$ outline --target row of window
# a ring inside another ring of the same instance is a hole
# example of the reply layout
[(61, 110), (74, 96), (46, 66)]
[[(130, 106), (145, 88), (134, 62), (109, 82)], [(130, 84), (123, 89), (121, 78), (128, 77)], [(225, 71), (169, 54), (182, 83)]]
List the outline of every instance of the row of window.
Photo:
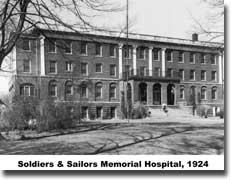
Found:
[[(65, 41), (64, 43), (60, 45), (60, 48), (63, 48), (65, 53), (68, 54), (72, 54), (72, 42), (70, 41)], [(137, 52), (138, 58), (139, 59), (145, 60), (147, 55), (146, 50), (147, 48), (141, 46), (137, 48)], [(51, 53), (56, 53), (57, 51), (57, 46), (56, 41), (49, 40), (48, 43), (48, 52)], [(88, 55), (88, 47), (87, 42), (81, 42), (80, 47), (80, 54), (83, 55)], [(101, 43), (95, 43), (95, 55), (98, 56), (102, 57), (102, 55), (103, 47)], [(132, 59), (132, 49), (129, 45), (128, 49), (126, 46), (124, 49), (124, 54), (123, 52), (124, 58)], [(109, 44), (109, 56), (112, 57), (116, 57), (116, 50), (117, 46), (113, 44)], [(30, 40), (24, 38), (23, 43), (23, 50), (28, 51), (32, 50), (31, 49), (31, 45)], [(159, 61), (160, 57), (160, 49), (154, 48), (152, 52), (153, 52), (153, 60)], [(164, 53), (166, 54), (166, 59), (169, 63), (173, 61), (173, 51), (168, 50)], [(185, 63), (185, 58), (184, 51), (179, 51), (179, 57), (178, 61), (181, 63)], [(190, 53), (189, 58), (189, 62), (193, 64), (195, 64), (196, 54), (197, 53), (191, 52)], [(201, 64), (205, 64), (206, 62), (206, 57), (207, 55), (203, 53), (200, 53), (199, 57)], [(211, 54), (210, 58), (211, 64), (215, 65), (216, 63), (216, 56), (215, 54)]]
[[(200, 99), (203, 100), (207, 100), (207, 87), (203, 86), (202, 88), (201, 86), (200, 95)], [(211, 90), (211, 98), (212, 100), (216, 100), (217, 98), (217, 87), (212, 87)], [(185, 90), (184, 86), (180, 86), (180, 99), (185, 99)], [(190, 90), (190, 94), (195, 96), (195, 93), (192, 93), (191, 88)]]
[[(24, 60), (23, 63), (23, 72), (28, 73), (32, 72), (31, 71), (31, 61), (29, 60)], [(57, 62), (55, 61), (50, 61), (49, 64), (49, 73), (57, 73)], [(71, 61), (66, 61), (65, 66), (66, 73), (67, 72), (73, 72), (73, 62)], [(84, 75), (88, 75), (88, 63), (81, 63), (81, 74)], [(116, 65), (114, 64), (110, 64), (109, 69), (110, 76), (115, 77), (116, 77)], [(102, 73), (103, 71), (103, 64), (101, 63), (96, 63), (95, 66), (95, 72), (98, 73)]]
[[(22, 84), (20, 87), (20, 95), (27, 96), (35, 96), (35, 88), (33, 84)], [(57, 81), (53, 80), (49, 82), (48, 91), (49, 96), (53, 97), (57, 97), (58, 91), (57, 85)], [(99, 82), (95, 84), (95, 99), (102, 99), (103, 97), (103, 83), (101, 82)], [(68, 95), (74, 95), (74, 86), (72, 81), (67, 81), (65, 84), (65, 96)], [(116, 92), (117, 86), (116, 88), (116, 83), (110, 83), (109, 88), (109, 96), (110, 100), (116, 99)], [(80, 97), (83, 98), (88, 98), (88, 88), (86, 84), (82, 84), (80, 87)]]
[[(96, 107), (95, 118), (98, 119), (103, 119), (104, 112), (104, 108), (102, 106), (98, 106)], [(89, 108), (86, 106), (82, 106), (81, 109), (81, 115), (82, 119), (89, 119)], [(110, 117), (111, 119), (116, 118), (116, 107), (110, 107), (109, 111)], [(108, 114), (108, 110), (106, 113)]]

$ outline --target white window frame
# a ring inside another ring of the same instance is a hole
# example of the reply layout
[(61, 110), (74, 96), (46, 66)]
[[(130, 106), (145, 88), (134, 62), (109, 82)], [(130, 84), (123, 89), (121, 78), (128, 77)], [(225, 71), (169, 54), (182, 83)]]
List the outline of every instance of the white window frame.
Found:
[[(97, 42), (95, 46), (96, 48), (98, 44), (100, 47), (100, 54), (97, 55), (97, 54), (94, 55), (97, 57), (102, 57), (103, 55), (102, 56), (103, 52), (102, 54), (103, 49), (103, 45), (98, 43), (97, 45)], [(96, 51), (95, 49), (95, 54), (96, 52)]]
[(84, 97), (82, 95), (84, 94), (82, 92), (84, 91), (82, 91), (84, 86), (81, 86), (81, 93), (82, 98), (89, 98), (88, 97), (88, 87), (86, 85), (86, 96)]
[(212, 73), (215, 72), (215, 79), (214, 79), (210, 79), (213, 81), (217, 81), (217, 71), (212, 71), (211, 74), (211, 78), (212, 78)]
[[(156, 48), (153, 49), (153, 61), (160, 61), (160, 50)], [(158, 59), (156, 59), (154, 58), (155, 56), (154, 57), (155, 51), (157, 51), (157, 53)]]
[[(180, 99), (185, 99), (185, 91), (184, 87), (180, 87)], [(184, 90), (182, 91), (183, 93), (183, 97), (181, 97), (181, 90)]]
[[(34, 92), (33, 93), (34, 95), (32, 96), (35, 96), (35, 87), (32, 85), (27, 84), (23, 85), (24, 84), (20, 85), (20, 95), (22, 96), (31, 97), (32, 95), (31, 96), (32, 92), (31, 94), (31, 89), (33, 86)], [(25, 91), (26, 93), (25, 89), (28, 88), (29, 92), (28, 90), (29, 94), (28, 95), (24, 95), (26, 94)], [(21, 86), (23, 89), (23, 96), (21, 93)]]
[[(74, 93), (73, 84), (71, 84), (71, 93), (69, 94), (67, 94), (67, 92), (64, 93), (67, 95), (73, 95)], [(67, 89), (67, 85), (66, 83), (66, 87)]]
[(111, 44), (110, 46), (109, 44), (109, 48), (111, 48), (113, 45), (113, 48), (114, 56), (111, 56), (110, 51), (112, 49), (109, 49), (109, 56), (112, 58), (116, 58), (116, 46)]
[(132, 50), (129, 46), (128, 51), (128, 57), (125, 57), (125, 53), (127, 50), (126, 46), (124, 49), (124, 58), (127, 59), (131, 59), (132, 57)]
[[(212, 100), (217, 100), (217, 88), (216, 87), (212, 87), (211, 94), (211, 98)], [(215, 98), (214, 99), (212, 98), (213, 96), (213, 89), (215, 89)]]
[[(97, 115), (97, 108), (100, 108), (100, 114), (101, 116), (99, 117), (101, 119), (103, 118), (103, 107), (102, 106), (96, 106), (96, 115)], [(98, 118), (98, 117), (97, 118)]]
[[(201, 91), (201, 100), (207, 100), (207, 88), (203, 88), (202, 86)], [(205, 97), (206, 98), (202, 99), (202, 91), (205, 90)]]
[[(24, 52), (31, 52), (31, 40), (30, 39), (23, 39), (23, 41), (25, 40), (28, 40), (29, 43), (29, 50), (25, 50), (25, 49), (23, 49), (23, 46), (22, 49)], [(24, 43), (24, 42), (23, 43)]]
[[(190, 52), (189, 62), (191, 64), (195, 64), (195, 59), (196, 55), (195, 57), (196, 54), (193, 52)], [(191, 53), (193, 56), (193, 62), (190, 61), (191, 59)]]
[[(110, 99), (116, 99), (117, 95), (117, 87), (115, 85), (114, 92), (114, 97), (111, 97), (110, 95), (110, 91), (109, 94)], [(111, 85), (114, 84), (116, 85), (116, 83), (110, 83), (109, 88), (111, 88)], [(108, 90), (111, 91), (111, 89)]]
[(201, 64), (206, 64), (206, 55), (204, 54), (200, 55), (203, 56), (200, 58), (203, 58), (204, 62), (204, 63), (201, 63), (201, 60), (200, 61)]
[(71, 61), (66, 61), (65, 68), (66, 68), (66, 72), (73, 72), (73, 62)]
[(207, 79), (207, 72), (205, 70), (201, 70), (201, 78), (202, 76), (202, 72), (206, 73), (204, 75), (204, 79), (201, 79), (201, 81), (206, 81)]
[[(86, 76), (88, 76), (88, 63), (84, 62), (81, 62), (81, 75)], [(86, 65), (86, 74), (83, 74), (82, 71), (82, 66), (83, 64)]]
[[(146, 48), (142, 47), (141, 47), (139, 48), (138, 49), (138, 56), (139, 60), (146, 60)], [(141, 56), (141, 52), (143, 52), (143, 58), (139, 57)]]
[[(109, 71), (111, 77), (116, 77), (117, 75), (117, 71), (116, 73), (117, 69), (117, 68), (116, 64), (110, 64), (109, 67), (110, 68)], [(111, 69), (112, 65), (115, 69), (115, 74), (113, 75), (111, 75)]]
[[(173, 62), (173, 51), (172, 50), (170, 51), (166, 50), (166, 54), (167, 53), (166, 56), (166, 61), (168, 62)], [(170, 53), (171, 55), (171, 60), (169, 61), (167, 58), (168, 55), (167, 54)]]
[[(96, 70), (95, 68), (95, 72), (98, 73), (102, 73), (103, 71), (103, 64), (101, 63), (96, 63), (95, 66)], [(100, 72), (98, 72), (96, 71), (97, 69), (97, 65), (100, 65)]]
[[(31, 73), (31, 64), (32, 66), (31, 61), (30, 59), (24, 59), (23, 62), (23, 68), (22, 72), (25, 73)], [(24, 71), (24, 63), (25, 61), (29, 61), (29, 71), (27, 72), (28, 71)]]
[[(57, 61), (55, 61), (51, 60), (50, 62), (49, 71), (50, 74), (57, 74)], [(55, 62), (55, 72), (50, 72), (51, 62)]]
[(212, 53), (210, 58), (212, 59), (212, 55), (213, 57), (214, 55), (214, 59), (215, 63), (213, 64), (212, 64), (212, 60), (211, 61), (211, 65), (218, 65), (217, 64), (217, 56), (213, 54)]
[(179, 60), (180, 58), (180, 54), (182, 53), (182, 61), (179, 61), (178, 59), (178, 63), (184, 63), (185, 61), (185, 53), (184, 52), (179, 52)]
[(191, 81), (195, 81), (195, 70), (191, 69), (190, 72), (190, 74), (192, 70), (193, 72), (193, 79), (190, 78)]
[[(81, 42), (80, 47), (81, 48), (80, 51), (80, 55), (84, 56), (88, 56), (88, 43), (86, 42)], [(85, 45), (85, 53), (82, 53), (81, 51), (82, 47), (82, 43), (86, 44)]]
[[(72, 52), (68, 52), (64, 51), (65, 55), (66, 54), (72, 55), (73, 51), (72, 47), (73, 45), (74, 44), (70, 41), (69, 40), (70, 44), (70, 51)], [(65, 43), (67, 43), (66, 41)]]
[[(48, 94), (52, 97), (57, 97), (57, 83), (55, 86), (55, 95)], [(49, 83), (49, 87), (50, 89), (50, 85)], [(50, 90), (49, 88), (49, 92), (50, 94)]]
[(180, 72), (182, 70), (183, 73), (182, 74), (183, 78), (182, 76), (182, 80), (185, 80), (185, 73), (184, 69), (179, 69)]

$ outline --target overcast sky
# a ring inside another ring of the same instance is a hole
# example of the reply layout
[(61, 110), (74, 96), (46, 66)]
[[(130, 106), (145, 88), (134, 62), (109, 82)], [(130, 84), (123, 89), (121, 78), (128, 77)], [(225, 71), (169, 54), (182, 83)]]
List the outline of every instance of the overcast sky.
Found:
[[(203, 0), (129, 0), (129, 17), (132, 21), (133, 25), (129, 32), (133, 32), (154, 35), (167, 36), (181, 38), (191, 39), (191, 35), (194, 31), (193, 25), (196, 23), (192, 20), (192, 16), (203, 24), (206, 24), (209, 18), (210, 14), (213, 10), (209, 9), (206, 5), (201, 2)], [(97, 25), (103, 25), (109, 27), (116, 27), (111, 29), (119, 28), (125, 24), (126, 16), (125, 12), (126, 11), (114, 14), (109, 13), (105, 16), (100, 16), (92, 21)], [(7, 81), (0, 76), (0, 92), (4, 91), (5, 92), (8, 90)], [(125, 6), (126, 4), (126, 0), (111, 0)], [(200, 40), (205, 40), (203, 37), (199, 37)], [(69, 21), (73, 18), (67, 17)]]
[[(196, 30), (193, 28), (196, 22), (192, 19), (194, 18), (201, 22), (202, 24), (207, 25), (208, 19), (210, 18), (212, 10), (204, 3), (202, 3), (202, 0), (129, 0), (129, 19), (131, 19), (133, 23), (131, 30), (133, 32), (155, 35), (176, 37), (190, 39), (192, 33)], [(100, 22), (106, 26), (115, 26), (115, 27), (125, 23), (126, 16), (124, 11), (123, 13), (111, 15), (109, 13), (108, 16), (104, 17), (103, 18), (99, 17), (99, 22), (97, 21), (98, 25)], [(113, 0), (123, 5), (126, 5), (126, 0)], [(202, 38), (201, 40), (206, 40)]]

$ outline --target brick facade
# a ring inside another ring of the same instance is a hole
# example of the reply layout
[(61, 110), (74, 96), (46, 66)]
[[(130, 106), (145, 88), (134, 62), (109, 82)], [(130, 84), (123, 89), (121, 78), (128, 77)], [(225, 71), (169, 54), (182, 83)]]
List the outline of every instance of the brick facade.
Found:
[[(206, 99), (202, 103), (218, 106), (223, 105), (222, 83), (219, 76), (222, 75), (219, 61), (221, 60), (220, 53), (224, 50), (221, 48), (222, 44), (212, 43), (195, 42), (187, 40), (187, 44), (184, 40), (178, 39), (168, 40), (167, 42), (163, 41), (148, 40), (140, 38), (129, 39), (129, 46), (131, 54), (130, 58), (125, 58), (126, 44), (126, 39), (112, 36), (107, 36), (90, 34), (78, 35), (74, 33), (54, 31), (52, 32), (44, 30), (46, 37), (36, 33), (24, 34), (16, 44), (14, 61), (16, 69), (12, 83), (11, 93), (15, 96), (20, 95), (22, 90), (28, 91), (27, 87), (22, 88), (22, 84), (31, 84), (34, 88), (34, 96), (41, 100), (49, 98), (50, 82), (53, 81), (56, 87), (53, 89), (56, 94), (52, 99), (63, 103), (73, 102), (71, 104), (78, 103), (88, 108), (88, 114), (96, 114), (96, 107), (102, 107), (102, 118), (109, 118), (110, 108), (117, 108), (117, 116), (119, 113), (119, 107), (121, 100), (121, 93), (126, 85), (126, 78), (131, 85), (132, 89), (132, 99), (133, 103), (141, 100), (141, 91), (145, 92), (147, 97), (145, 103), (150, 106), (155, 105), (154, 101), (154, 97), (161, 96), (159, 104), (169, 103), (170, 94), (175, 93), (171, 105), (178, 105), (179, 103), (190, 104), (190, 87), (195, 86), (196, 101), (197, 100), (202, 87), (206, 87)], [(30, 41), (30, 50), (22, 50), (22, 43), (25, 38)], [(87, 97), (82, 97), (81, 92), (81, 83), (87, 84)], [(97, 83), (101, 83), (102, 87), (101, 94), (101, 98), (96, 98), (96, 89)], [(72, 94), (66, 94), (66, 82), (72, 82)], [(25, 60), (30, 60), (30, 72), (24, 72)], [(84, 42), (87, 46), (87, 54), (81, 54), (81, 48)], [(82, 63), (86, 63), (87, 74), (82, 74), (81, 69)], [(71, 53), (65, 53), (66, 42), (70, 43)], [(195, 70), (195, 80), (190, 80), (190, 70)], [(215, 100), (211, 98), (212, 88), (216, 88), (216, 95)], [(206, 71), (206, 79), (201, 81), (201, 70)], [(158, 90), (154, 91), (154, 84), (160, 84), (160, 94), (158, 95)], [(178, 73), (181, 68), (184, 72), (184, 79), (179, 78)], [(102, 65), (102, 72), (96, 72), (96, 64)], [(115, 67), (115, 75), (111, 75), (110, 70), (111, 65)], [(154, 49), (158, 49), (158, 59), (154, 59)], [(140, 90), (140, 83), (146, 83), (146, 89)], [(166, 60), (168, 51), (171, 51), (171, 61)], [(190, 52), (194, 57), (195, 63), (190, 63)], [(216, 63), (212, 65), (211, 60), (212, 55), (216, 57)], [(179, 54), (183, 52), (183, 62), (179, 62)], [(55, 48), (55, 52), (50, 52), (49, 47), (52, 44)], [(201, 56), (206, 56), (205, 63), (201, 63)], [(212, 81), (212, 70), (216, 75), (216, 79)], [(110, 90), (111, 84), (115, 84), (115, 91)], [(67, 67), (67, 61), (71, 64), (68, 72)], [(184, 88), (184, 95), (181, 94), (180, 88)], [(116, 95), (110, 99), (110, 92)], [(114, 56), (110, 56), (113, 50), (114, 46)], [(124, 73), (128, 73), (127, 77), (123, 77)], [(142, 55), (140, 49), (145, 49)], [(118, 48), (122, 43), (123, 49)], [(51, 73), (52, 67), (56, 71)], [(159, 75), (155, 70), (159, 68)], [(168, 91), (169, 83), (172, 86)], [(101, 54), (96, 56), (96, 51)], [(129, 71), (125, 66), (129, 65)], [(136, 56), (132, 53), (136, 51)], [(169, 71), (171, 75), (167, 77)], [(98, 44), (98, 52), (96, 48)]]

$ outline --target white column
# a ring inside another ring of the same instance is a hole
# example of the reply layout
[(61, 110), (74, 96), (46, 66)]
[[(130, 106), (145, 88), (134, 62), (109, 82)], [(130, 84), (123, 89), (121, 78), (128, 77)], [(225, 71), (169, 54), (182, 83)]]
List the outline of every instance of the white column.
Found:
[(166, 62), (165, 58), (165, 54), (166, 48), (162, 48), (161, 51), (161, 58), (162, 64), (161, 62), (162, 66), (160, 67), (162, 67), (161, 72), (162, 70), (162, 77), (165, 77), (166, 66), (165, 63)]
[(45, 37), (43, 36), (41, 36), (40, 41), (40, 74), (41, 76), (45, 76), (45, 54), (44, 43)]
[(123, 55), (122, 57), (123, 44), (119, 44), (119, 78), (121, 79), (122, 78), (123, 68)]
[(218, 82), (219, 80), (219, 84), (222, 84), (223, 82), (223, 63), (224, 65), (223, 59), (223, 55), (221, 51), (218, 56), (218, 61), (219, 75), (218, 74), (219, 78)]
[(133, 53), (132, 51), (133, 57), (133, 72), (135, 76), (137, 73), (137, 54), (136, 56), (137, 45), (133, 45)]
[(152, 53), (153, 47), (149, 47), (149, 76), (152, 76), (153, 74), (153, 65), (152, 61), (153, 57), (152, 59)]

